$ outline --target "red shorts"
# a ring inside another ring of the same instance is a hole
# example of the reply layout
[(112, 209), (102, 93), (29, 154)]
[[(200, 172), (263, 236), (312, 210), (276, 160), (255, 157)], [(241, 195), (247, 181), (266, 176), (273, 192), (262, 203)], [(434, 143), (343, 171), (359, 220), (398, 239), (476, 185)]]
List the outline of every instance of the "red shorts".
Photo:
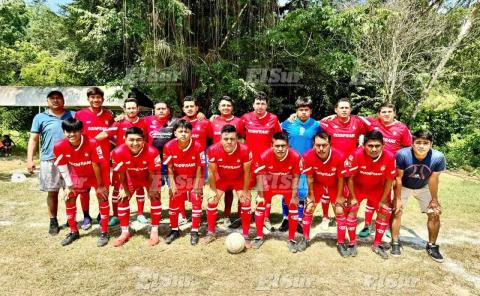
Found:
[(285, 200), (286, 205), (290, 204), (291, 199), (292, 195), (292, 191), (277, 191), (271, 190), (273, 191), (266, 191), (264, 192), (264, 196), (265, 200), (270, 204), (273, 197), (273, 196), (278, 195), (282, 195)]
[(314, 184), (314, 193), (315, 203), (319, 203), (320, 201), (323, 197), (326, 197), (331, 201), (329, 202), (334, 204), (336, 202), (337, 192), (337, 188), (335, 187), (331, 187), (331, 188), (323, 186), (319, 184)]
[(225, 181), (221, 179), (216, 181), (216, 188), (222, 191), (231, 190), (240, 191), (238, 190), (243, 190), (243, 180), (240, 181), (236, 180), (227, 180)]
[[(384, 190), (380, 191), (373, 191), (369, 192), (355, 191), (355, 195), (357, 200), (359, 204), (364, 200), (366, 199), (368, 204), (376, 209), (378, 209), (379, 203), (380, 202), (383, 191)], [(387, 199), (387, 204), (391, 205), (391, 191)]]

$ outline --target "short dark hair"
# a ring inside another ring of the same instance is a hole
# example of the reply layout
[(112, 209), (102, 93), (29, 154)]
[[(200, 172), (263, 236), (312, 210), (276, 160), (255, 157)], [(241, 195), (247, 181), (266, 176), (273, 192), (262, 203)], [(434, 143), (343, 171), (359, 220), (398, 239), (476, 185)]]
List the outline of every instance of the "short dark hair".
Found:
[(338, 100), (335, 106), (335, 108), (339, 108), (338, 107), (341, 102), (347, 102), (351, 107), (351, 103), (349, 99), (347, 98), (342, 98)]
[(236, 133), (237, 131), (235, 127), (235, 126), (228, 124), (226, 124), (226, 125), (222, 127), (221, 132), (221, 134), (226, 133), (231, 133), (235, 132)]
[(364, 143), (365, 144), (370, 140), (377, 140), (381, 142), (383, 145), (384, 141), (383, 135), (380, 131), (374, 130), (372, 131), (370, 131), (365, 134)]
[(75, 118), (68, 118), (62, 122), (62, 127), (63, 131), (69, 132), (73, 132), (80, 131), (83, 129), (83, 122)]
[(234, 103), (234, 102), (232, 98), (228, 96), (224, 95), (226, 96), (222, 96), (220, 100), (220, 101), (224, 100), (230, 102), (232, 105), (233, 107)]
[(315, 133), (314, 139), (317, 138), (323, 139), (328, 141), (330, 144), (331, 140), (331, 136), (327, 133), (323, 131), (322, 131)]
[(282, 131), (283, 132), (278, 132), (274, 134), (273, 134), (272, 138), (272, 142), (276, 140), (282, 140), (287, 142), (288, 144), (288, 134)]
[(194, 102), (195, 107), (196, 106), (199, 106), (198, 103), (197, 99), (195, 97), (191, 96), (187, 96), (185, 97), (183, 102), (189, 101)]
[(295, 103), (295, 108), (298, 109), (303, 107), (307, 107), (311, 109), (313, 108), (313, 103), (310, 97), (298, 97)]
[(266, 101), (264, 102), (268, 103), (268, 97), (266, 93), (262, 91), (260, 91), (256, 93), (254, 99), (255, 100)]
[(386, 102), (388, 103), (384, 103), (379, 106), (377, 110), (377, 113), (380, 113), (383, 108), (392, 108), (394, 112), (396, 112), (396, 108), (394, 104), (390, 103)]
[(54, 91), (50, 91), (47, 95), (47, 98), (50, 98), (54, 96), (55, 95), (57, 95), (63, 98), (64, 98), (63, 93), (61, 91), (57, 90), (52, 90)]
[(433, 135), (430, 131), (426, 130), (419, 130), (415, 132), (414, 132), (412, 136), (413, 136), (413, 141), (415, 141), (417, 139), (423, 139), (427, 140), (431, 142), (433, 142)]
[(103, 98), (104, 96), (104, 92), (98, 87), (90, 87), (87, 91), (87, 97), (91, 96), (92, 95), (99, 95)]
[(137, 99), (133, 98), (128, 98), (126, 99), (125, 99), (124, 103), (124, 107), (126, 107), (126, 104), (130, 102), (132, 102), (136, 104), (138, 108), (138, 103)]
[(175, 131), (180, 128), (183, 128), (191, 130), (189, 131), (193, 130), (192, 124), (188, 121), (184, 119), (180, 119), (175, 122), (173, 126), (173, 131)]
[(144, 132), (143, 129), (142, 129), (138, 127), (134, 126), (129, 128), (125, 131), (125, 137), (126, 137), (131, 134), (134, 134), (139, 135), (143, 138), (145, 138)]

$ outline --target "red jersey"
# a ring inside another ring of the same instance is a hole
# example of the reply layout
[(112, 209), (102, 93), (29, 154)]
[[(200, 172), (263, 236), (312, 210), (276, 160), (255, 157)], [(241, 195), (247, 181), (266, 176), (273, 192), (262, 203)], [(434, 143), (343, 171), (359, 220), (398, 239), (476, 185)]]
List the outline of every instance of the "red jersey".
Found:
[(192, 129), (192, 138), (194, 139), (199, 143), (202, 150), (205, 151), (207, 144), (207, 138), (213, 139), (213, 133), (212, 126), (209, 120), (203, 119), (205, 120), (191, 119), (187, 116), (185, 116), (181, 119), (188, 121), (192, 124), (193, 131)]
[(148, 131), (147, 126), (144, 120), (143, 119), (138, 117), (136, 121), (132, 122), (131, 122), (126, 119), (116, 122), (114, 122), (112, 126), (105, 131), (108, 133), (109, 138), (116, 136), (116, 145), (117, 147), (125, 143), (125, 133), (127, 129), (134, 126), (138, 127), (142, 129), (144, 133), (145, 139), (148, 143)]
[(354, 181), (354, 187), (356, 192), (375, 192), (379, 193), (383, 191), (386, 179), (394, 179), (397, 174), (394, 155), (391, 152), (383, 150), (379, 157), (372, 159), (364, 150), (363, 146), (357, 149), (353, 154), (348, 157), (345, 161), (346, 172), (347, 176), (355, 176)]
[(245, 133), (246, 145), (251, 149), (253, 156), (255, 162), (259, 160), (262, 153), (271, 147), (272, 143), (272, 138), (273, 134), (277, 133), (282, 131), (280, 124), (276, 115), (268, 112), (261, 118), (258, 118), (253, 112), (244, 114), (241, 118), (244, 124), (245, 128)]
[(347, 122), (341, 122), (338, 116), (332, 120), (324, 121), (319, 122), (322, 129), (331, 136), (331, 146), (336, 149), (340, 151), (346, 156), (347, 156), (353, 153), (357, 147), (358, 139), (360, 135), (365, 133), (369, 130), (370, 122), (362, 117), (353, 115), (349, 117)]
[(384, 149), (394, 154), (403, 147), (411, 146), (412, 142), (412, 137), (410, 131), (406, 125), (402, 122), (396, 121), (388, 125), (384, 125), (378, 118), (372, 118), (368, 117), (367, 120), (372, 124), (371, 129), (377, 130), (381, 132), (384, 138)]
[(161, 158), (157, 149), (146, 143), (138, 155), (132, 155), (127, 145), (123, 144), (113, 150), (112, 155), (112, 166), (115, 172), (123, 171), (127, 173), (128, 182), (134, 187), (146, 187), (150, 186), (148, 178), (149, 174), (155, 172), (159, 172), (161, 168)]
[(304, 161), (303, 166), (304, 166), (303, 173), (310, 176), (313, 176), (313, 180), (314, 184), (316, 184), (327, 187), (331, 190), (337, 191), (337, 186), (338, 178), (344, 176), (346, 172), (344, 166), (344, 156), (338, 150), (334, 149), (330, 149), (330, 154), (326, 160), (322, 161), (317, 155), (314, 149), (309, 149), (303, 157)]
[(184, 149), (180, 149), (177, 139), (173, 139), (164, 146), (163, 153), (164, 165), (172, 166), (174, 174), (177, 189), (182, 189), (191, 190), (193, 187), (196, 175), (197, 167), (201, 166), (201, 167), (205, 166), (205, 161), (204, 152), (201, 148), (199, 143), (193, 140), (191, 140), (189, 145)]
[(244, 173), (243, 164), (246, 163), (251, 162), (252, 158), (252, 154), (247, 146), (237, 142), (237, 146), (233, 152), (229, 154), (224, 149), (221, 143), (216, 143), (209, 148), (208, 153), (208, 159), (209, 163), (214, 163), (217, 167), (217, 171), (216, 180), (229, 181), (239, 181), (243, 183)]
[(69, 143), (68, 139), (63, 139), (54, 145), (54, 160), (56, 166), (67, 165), (68, 167), (69, 173), (73, 183), (73, 188), (78, 189), (86, 189), (97, 186), (97, 182), (92, 163), (99, 163), (104, 160), (103, 152), (97, 141), (95, 139), (91, 139), (84, 135), (82, 135), (80, 144), (76, 149)]
[[(93, 139), (100, 133), (108, 129), (112, 125), (114, 121), (113, 116), (110, 110), (103, 109), (98, 113), (93, 113), (89, 108), (85, 108), (75, 112), (74, 117), (82, 121), (83, 125), (83, 134)], [(102, 149), (103, 155), (108, 156), (110, 153), (110, 144), (108, 138), (105, 139), (98, 142)]]
[(284, 158), (280, 160), (276, 158), (272, 147), (270, 148), (262, 154), (256, 166), (254, 173), (257, 175), (265, 175), (264, 181), (265, 191), (283, 192), (292, 190), (293, 180), (294, 175), (299, 175), (301, 171), (301, 157), (294, 149), (289, 148)]
[(244, 137), (244, 123), (240, 118), (233, 116), (230, 117), (232, 118), (226, 119), (221, 116), (219, 116), (214, 119), (212, 124), (213, 128), (213, 142), (216, 143), (220, 142), (221, 136), (221, 131), (224, 126), (228, 124), (232, 125), (236, 127), (237, 133), (240, 137)]

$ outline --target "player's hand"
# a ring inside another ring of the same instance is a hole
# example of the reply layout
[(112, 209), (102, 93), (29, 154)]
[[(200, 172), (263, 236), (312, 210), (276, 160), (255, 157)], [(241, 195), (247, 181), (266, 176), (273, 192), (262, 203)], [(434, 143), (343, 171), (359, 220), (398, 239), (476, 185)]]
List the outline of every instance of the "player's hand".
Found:
[(27, 169), (28, 173), (33, 174), (35, 169), (36, 168), (33, 160), (28, 160), (27, 163)]
[(130, 200), (131, 196), (129, 192), (123, 189), (120, 192), (119, 197), (119, 201), (124, 201), (125, 199)]
[(124, 114), (121, 114), (117, 115), (114, 119), (115, 122), (118, 122), (124, 120), (125, 116)]
[(161, 198), (160, 193), (159, 191), (148, 191), (148, 195), (150, 199), (154, 199), (159, 200)]
[(296, 119), (297, 117), (295, 113), (294, 113), (290, 115), (287, 120), (291, 123), (293, 123)]
[(241, 190), (239, 191), (238, 192), (239, 200), (242, 202), (246, 202), (250, 201), (251, 198), (250, 193), (248, 190)]
[(433, 198), (428, 207), (427, 213), (432, 213), (436, 216), (438, 216), (440, 215), (442, 211), (441, 212), (441, 207), (439, 203), (435, 200), (434, 201)]
[(64, 189), (64, 200), (67, 201), (68, 199), (73, 198), (76, 194), (76, 193), (73, 187), (69, 186)]
[(323, 121), (331, 121), (336, 118), (336, 115), (330, 115), (328, 116), (327, 116), (321, 119)]
[(197, 115), (197, 119), (201, 121), (202, 120), (206, 119), (206, 115), (204, 113), (200, 112), (198, 112)]
[(96, 191), (97, 196), (101, 198), (102, 201), (108, 201), (108, 191), (105, 186), (101, 186), (97, 188)]
[(401, 199), (399, 198), (394, 201), (394, 213), (396, 214), (403, 211), (403, 203)]
[(195, 193), (197, 195), (203, 195), (203, 188), (199, 186), (195, 186), (193, 189), (193, 193)]
[(338, 205), (343, 205), (341, 206), (345, 205), (346, 201), (345, 197), (343, 195), (339, 195), (336, 197), (335, 204)]
[(170, 198), (173, 198), (177, 195), (178, 191), (175, 185), (172, 184), (170, 188), (169, 187)]
[(220, 116), (218, 114), (214, 114), (210, 117), (210, 121), (212, 122), (218, 117)]
[(255, 201), (256, 201), (257, 204), (264, 203), (265, 201), (264, 197), (259, 195), (258, 195)]
[(358, 204), (358, 200), (357, 202), (356, 198), (351, 198), (348, 202), (350, 205), (352, 207)]

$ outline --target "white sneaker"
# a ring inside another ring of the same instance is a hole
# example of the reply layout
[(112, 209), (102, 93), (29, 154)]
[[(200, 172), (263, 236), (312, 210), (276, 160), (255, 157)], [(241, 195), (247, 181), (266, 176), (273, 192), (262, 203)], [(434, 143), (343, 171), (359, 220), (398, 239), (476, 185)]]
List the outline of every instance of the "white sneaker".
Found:
[(271, 223), (269, 219), (265, 219), (264, 222), (264, 228), (270, 232), (272, 228), (272, 227)]
[(229, 228), (228, 227), (231, 223), (231, 222), (230, 218), (224, 218), (223, 225), (225, 228)]
[(188, 220), (180, 214), (178, 220), (178, 225), (180, 226), (184, 225), (188, 223)]
[(330, 221), (328, 218), (323, 218), (321, 224), (320, 223), (320, 228), (325, 231), (328, 230)]

